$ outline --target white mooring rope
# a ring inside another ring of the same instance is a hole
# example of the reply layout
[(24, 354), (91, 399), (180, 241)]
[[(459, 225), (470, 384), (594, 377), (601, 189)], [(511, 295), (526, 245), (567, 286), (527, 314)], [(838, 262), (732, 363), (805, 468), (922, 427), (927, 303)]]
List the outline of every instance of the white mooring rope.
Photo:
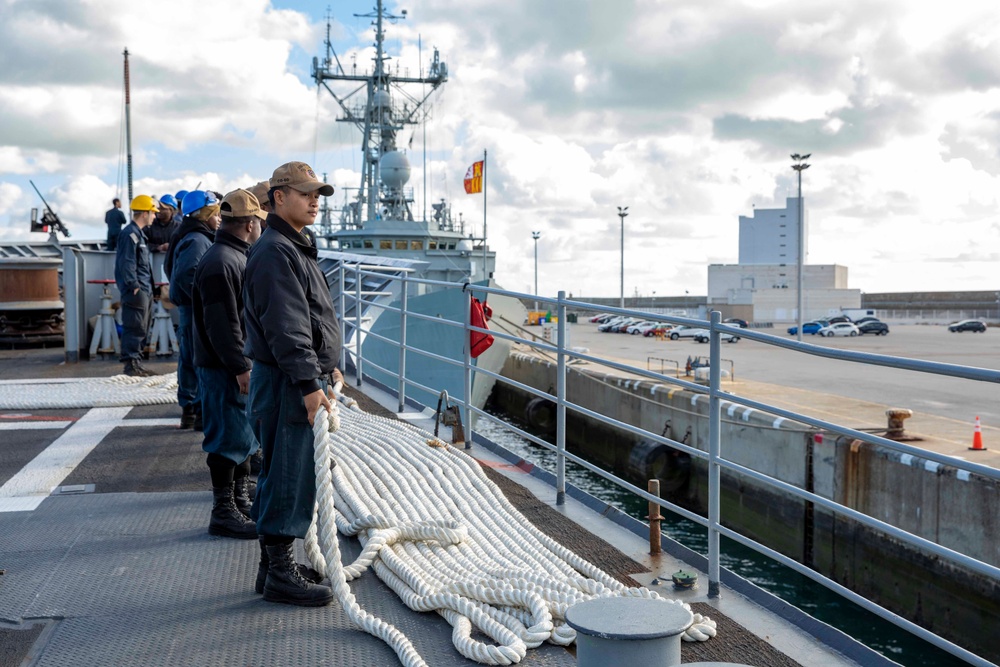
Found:
[(169, 404), (177, 401), (177, 378), (176, 373), (146, 377), (117, 376), (68, 380), (64, 379), (54, 379), (50, 381), (14, 381), (0, 383), (0, 409), (42, 409), (110, 407)]
[[(487, 477), (471, 457), (407, 423), (364, 413), (357, 406), (341, 411), (335, 402), (332, 414), (321, 408), (314, 425), (317, 490), (316, 516), (306, 539), (306, 549), (314, 568), (328, 576), (338, 599), (351, 621), (390, 645), (406, 667), (427, 665), (398, 629), (360, 609), (347, 583), (370, 567), (414, 611), (437, 611), (452, 625), (454, 646), (465, 657), (485, 664), (506, 665), (517, 663), (544, 641), (566, 646), (574, 641), (577, 633), (565, 623), (566, 610), (575, 603), (598, 597), (635, 596), (690, 607), (643, 588), (629, 588), (531, 525)], [(685, 641), (704, 641), (716, 635), (716, 623), (709, 618), (695, 613), (693, 623), (682, 636)], [(336, 532), (358, 536), (363, 548), (356, 562), (342, 567)], [(493, 645), (472, 637), (474, 628), (494, 641)]]

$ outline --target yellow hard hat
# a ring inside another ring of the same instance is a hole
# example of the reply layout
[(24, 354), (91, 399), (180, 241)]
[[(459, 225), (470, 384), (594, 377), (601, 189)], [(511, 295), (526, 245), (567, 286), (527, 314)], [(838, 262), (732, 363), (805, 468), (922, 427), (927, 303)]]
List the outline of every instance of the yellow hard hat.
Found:
[(130, 209), (133, 211), (158, 211), (159, 207), (158, 203), (152, 196), (141, 194), (131, 200)]

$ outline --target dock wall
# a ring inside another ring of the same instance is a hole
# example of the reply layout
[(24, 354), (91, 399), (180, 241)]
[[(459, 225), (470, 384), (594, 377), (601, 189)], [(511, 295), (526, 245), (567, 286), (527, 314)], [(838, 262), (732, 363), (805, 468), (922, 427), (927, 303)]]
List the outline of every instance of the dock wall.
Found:
[[(1000, 501), (1000, 485), (990, 480), (869, 443), (820, 432), (809, 426), (723, 400), (721, 442), (724, 458), (807, 490), (959, 552), (995, 565), (1000, 563), (1000, 514), (994, 511)], [(723, 470), (721, 499), (723, 524), (808, 566), (899, 614), (986, 657), (1000, 658), (1000, 586), (999, 582), (945, 563), (939, 557), (892, 539), (849, 518), (839, 516), (741, 475)], [(660, 478), (663, 498), (704, 515), (707, 504), (707, 464), (701, 459), (602, 423), (567, 408), (567, 449), (643, 488), (648, 479)], [(708, 396), (647, 380), (628, 380), (617, 376), (570, 368), (567, 380), (567, 400), (614, 419), (708, 451)], [(555, 404), (500, 382), (492, 395), (499, 407), (537, 432), (555, 431)], [(507, 359), (502, 375), (554, 395), (556, 364), (517, 352)]]

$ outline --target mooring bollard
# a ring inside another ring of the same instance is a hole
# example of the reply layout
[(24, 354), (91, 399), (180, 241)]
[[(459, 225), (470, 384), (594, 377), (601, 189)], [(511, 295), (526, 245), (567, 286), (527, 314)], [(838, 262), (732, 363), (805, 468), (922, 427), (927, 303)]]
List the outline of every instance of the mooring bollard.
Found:
[(576, 604), (567, 610), (566, 619), (568, 624), (577, 631), (577, 667), (606, 667), (610, 665), (641, 665), (645, 667), (672, 667), (680, 664), (681, 656), (680, 651), (681, 635), (693, 622), (693, 614), (681, 605), (647, 598), (619, 597), (615, 598), (599, 598)]

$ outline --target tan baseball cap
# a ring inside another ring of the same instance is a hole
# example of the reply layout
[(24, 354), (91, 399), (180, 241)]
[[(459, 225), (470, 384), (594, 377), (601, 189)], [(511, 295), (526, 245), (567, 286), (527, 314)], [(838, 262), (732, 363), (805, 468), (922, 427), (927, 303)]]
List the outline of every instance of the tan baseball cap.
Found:
[(270, 181), (264, 180), (249, 188), (246, 189), (257, 198), (258, 202), (262, 208), (268, 205), (268, 195), (270, 187), (269, 182)]
[(220, 212), (222, 217), (234, 217), (255, 216), (259, 218), (263, 218), (267, 216), (260, 207), (258, 200), (251, 192), (243, 189), (238, 189), (225, 195), (220, 206), (221, 210)]
[(304, 162), (289, 162), (275, 169), (269, 182), (271, 187), (288, 186), (300, 192), (309, 193), (317, 191), (324, 196), (331, 196), (334, 192), (334, 187), (319, 180), (311, 167)]

